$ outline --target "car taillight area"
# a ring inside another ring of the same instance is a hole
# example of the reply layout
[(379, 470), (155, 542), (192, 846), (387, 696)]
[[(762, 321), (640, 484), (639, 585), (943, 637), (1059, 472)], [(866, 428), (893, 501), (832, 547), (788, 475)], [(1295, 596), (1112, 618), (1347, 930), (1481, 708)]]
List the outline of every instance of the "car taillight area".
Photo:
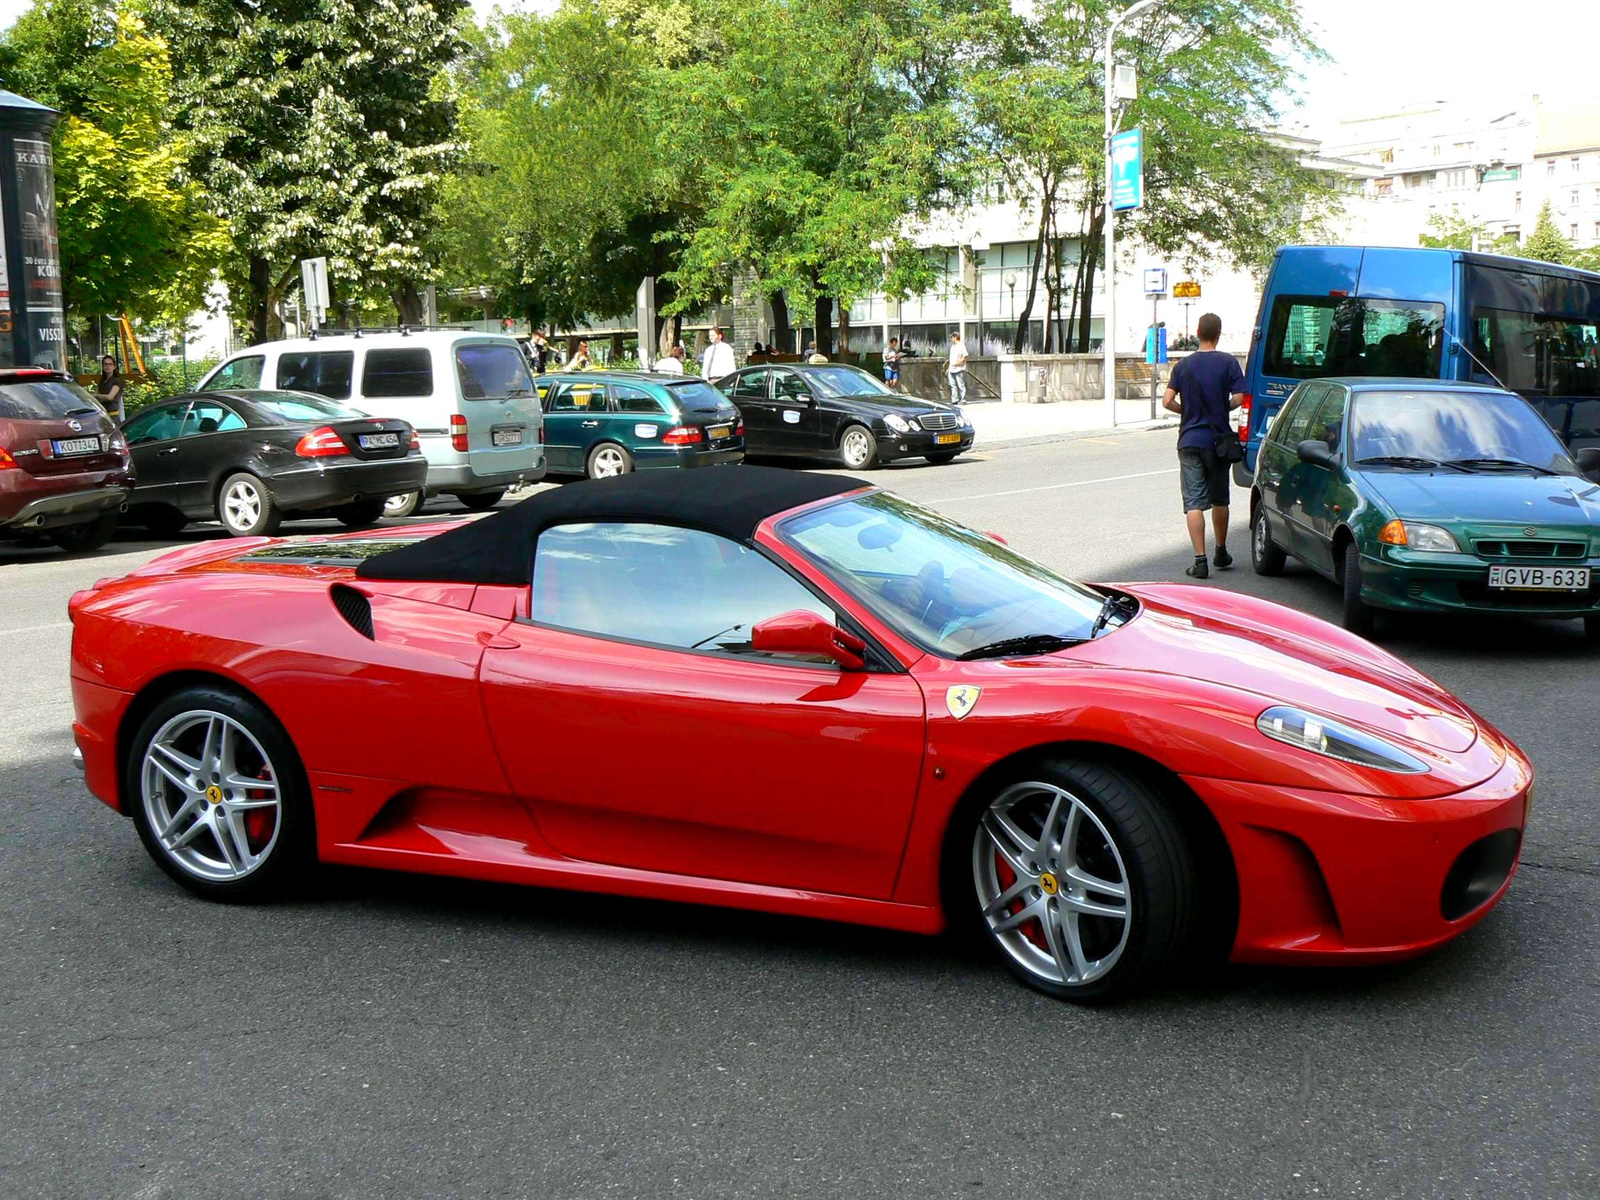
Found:
[(344, 455), (349, 453), (349, 449), (340, 434), (330, 426), (321, 426), (302, 436), (296, 446), (295, 451), (296, 456), (308, 458), (320, 458)]
[(5, 448), (0, 447), (0, 470), (13, 469), (19, 469), (16, 461)]
[(1252, 404), (1253, 398), (1251, 393), (1243, 393), (1242, 400), (1239, 410), (1238, 434), (1241, 442), (1247, 443), (1250, 438), (1250, 431)]
[(666, 431), (662, 438), (663, 444), (677, 446), (703, 443), (706, 439), (705, 433), (699, 426), (677, 426)]
[(469, 448), (467, 422), (465, 416), (459, 413), (455, 413), (450, 416), (450, 433), (452, 449), (459, 452), (467, 452)]

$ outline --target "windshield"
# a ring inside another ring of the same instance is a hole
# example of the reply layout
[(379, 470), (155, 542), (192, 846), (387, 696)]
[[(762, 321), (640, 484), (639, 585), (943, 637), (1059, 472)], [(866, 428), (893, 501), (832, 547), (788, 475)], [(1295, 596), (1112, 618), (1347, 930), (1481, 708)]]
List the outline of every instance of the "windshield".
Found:
[(803, 368), (800, 373), (816, 388), (825, 395), (831, 397), (894, 394), (880, 381), (858, 368), (840, 365), (835, 366)]
[(0, 419), (33, 420), (56, 420), (78, 415), (100, 414), (102, 410), (87, 392), (77, 384), (54, 380), (42, 380), (35, 382), (10, 382), (0, 385)]
[(304, 394), (279, 393), (274, 395), (256, 395), (249, 397), (257, 407), (268, 413), (288, 421), (322, 421), (330, 419), (351, 419), (364, 417), (361, 412), (331, 400)]
[(1519, 462), (1565, 474), (1579, 473), (1550, 427), (1523, 399), (1503, 393), (1372, 391), (1358, 393), (1353, 406), (1353, 460), (1358, 463), (1365, 459), (1403, 457), (1449, 462), (1458, 460), (1497, 459)]
[(1106, 600), (1100, 593), (1060, 577), (984, 535), (894, 495), (880, 492), (836, 503), (783, 521), (779, 533), (820, 565), (890, 626), (924, 649), (949, 659), (1009, 639), (1053, 635), (1072, 640), (1089, 638)]

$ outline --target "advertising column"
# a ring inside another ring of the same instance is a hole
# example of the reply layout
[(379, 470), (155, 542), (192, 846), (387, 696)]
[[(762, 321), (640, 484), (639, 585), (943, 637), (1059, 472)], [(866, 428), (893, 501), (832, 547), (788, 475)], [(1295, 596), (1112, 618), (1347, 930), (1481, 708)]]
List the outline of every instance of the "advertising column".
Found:
[(15, 169), (22, 239), (22, 257), (19, 288), (28, 316), (28, 364), (65, 370), (65, 333), (59, 243), (57, 233), (51, 141), (46, 137), (18, 137), (14, 138)]

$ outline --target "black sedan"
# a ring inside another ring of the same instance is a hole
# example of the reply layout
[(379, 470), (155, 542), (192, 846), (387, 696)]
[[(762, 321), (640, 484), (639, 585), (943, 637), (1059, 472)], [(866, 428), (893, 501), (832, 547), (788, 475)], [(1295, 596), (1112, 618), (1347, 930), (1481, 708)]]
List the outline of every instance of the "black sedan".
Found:
[(369, 417), (335, 401), (304, 393), (258, 390), (230, 390), (183, 396), (139, 411), (122, 428), (131, 449), (136, 475), (129, 516), (160, 536), (171, 536), (193, 520), (218, 519), (233, 536), (271, 535), (286, 516), (331, 516), (354, 528), (379, 521), (387, 498), (420, 489), (428, 469), (411, 425), (398, 419)]
[(973, 445), (974, 431), (959, 407), (895, 393), (864, 370), (844, 364), (750, 366), (717, 382), (739, 409), (745, 422), (746, 453), (751, 456), (795, 456), (835, 460), (851, 470), (862, 470), (881, 462), (920, 457), (936, 464), (948, 463)]

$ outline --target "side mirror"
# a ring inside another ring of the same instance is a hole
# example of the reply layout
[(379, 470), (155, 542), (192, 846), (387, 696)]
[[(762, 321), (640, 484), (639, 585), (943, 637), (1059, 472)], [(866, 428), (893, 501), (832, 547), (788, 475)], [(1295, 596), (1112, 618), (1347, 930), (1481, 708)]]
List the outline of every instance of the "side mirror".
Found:
[(815, 612), (801, 609), (784, 613), (757, 624), (752, 631), (752, 649), (763, 652), (819, 654), (828, 657), (847, 670), (859, 670), (864, 666), (866, 645), (863, 640), (845, 631)]
[(1297, 447), (1297, 455), (1300, 461), (1329, 468), (1333, 467), (1335, 462), (1334, 452), (1323, 441), (1316, 439), (1309, 439), (1299, 443)]
[(1009, 546), (1009, 542), (1005, 537), (994, 531), (984, 530), (984, 536), (997, 543), (1004, 546)]
[(1600, 482), (1600, 447), (1585, 447), (1576, 451), (1575, 456), (1576, 463), (1585, 476), (1592, 481)]

